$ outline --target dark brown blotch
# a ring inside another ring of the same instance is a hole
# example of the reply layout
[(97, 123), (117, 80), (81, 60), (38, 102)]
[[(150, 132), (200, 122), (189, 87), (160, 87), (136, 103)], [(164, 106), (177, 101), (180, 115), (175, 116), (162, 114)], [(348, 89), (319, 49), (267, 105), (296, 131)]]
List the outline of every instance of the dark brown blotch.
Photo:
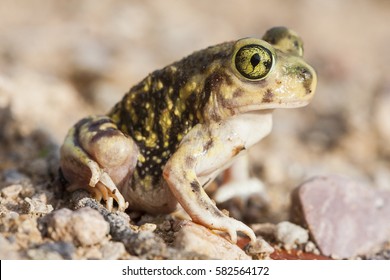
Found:
[(185, 167), (189, 169), (193, 168), (196, 160), (195, 159), (193, 156), (187, 156), (185, 159)]
[(201, 188), (200, 183), (196, 180), (195, 180), (190, 183), (192, 190), (193, 193), (199, 194), (198, 198), (197, 196), (198, 205), (199, 205), (204, 209), (205, 209), (210, 212), (213, 216), (218, 217), (220, 217), (224, 216), (222, 212), (214, 205), (203, 199), (201, 195), (200, 196)]
[(76, 131), (79, 131), (81, 127), (85, 125), (87, 123), (91, 121), (92, 119), (91, 117), (87, 117), (85, 118), (84, 118), (79, 121), (75, 124), (75, 127)]
[(198, 181), (196, 180), (195, 180), (190, 183), (192, 191), (192, 192), (197, 193), (199, 193), (201, 189), (201, 187)]
[(237, 88), (233, 93), (233, 98), (238, 98), (244, 95), (244, 91), (240, 88)]
[(312, 93), (311, 85), (312, 85), (313, 76), (312, 74), (307, 68), (303, 67), (298, 70), (300, 70), (300, 74), (303, 79), (304, 79), (303, 85), (304, 89), (305, 87), (306, 95), (308, 95)]
[(103, 137), (108, 138), (120, 135), (122, 135), (122, 134), (119, 130), (112, 128), (108, 128), (108, 129), (96, 131), (98, 132), (92, 137), (91, 142), (94, 143), (98, 141)]
[(101, 118), (101, 119), (91, 122), (88, 127), (88, 131), (92, 132), (96, 131), (100, 131), (103, 124), (112, 123), (111, 119), (107, 118)]
[(208, 102), (209, 96), (210, 98), (211, 93), (217, 93), (220, 89), (221, 84), (225, 82), (228, 86), (232, 85), (232, 81), (230, 77), (225, 73), (221, 71), (219, 71), (212, 74), (206, 78), (204, 86), (203, 91), (205, 95), (205, 100), (202, 101), (204, 102)]
[(205, 151), (209, 151), (208, 150), (213, 147), (214, 143), (213, 144), (213, 139), (210, 138), (210, 140), (209, 138), (203, 146), (203, 150)]
[(267, 88), (269, 89), (266, 89), (266, 91), (262, 100), (262, 102), (267, 103), (271, 103), (273, 101), (274, 95), (274, 94), (271, 89)]

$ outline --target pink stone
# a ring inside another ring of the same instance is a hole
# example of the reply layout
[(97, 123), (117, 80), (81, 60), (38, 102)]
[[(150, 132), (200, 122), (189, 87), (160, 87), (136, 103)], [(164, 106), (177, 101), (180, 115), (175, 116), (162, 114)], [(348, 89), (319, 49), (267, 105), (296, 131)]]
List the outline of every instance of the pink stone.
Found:
[(309, 229), (310, 235), (317, 245), (322, 254), (338, 258), (353, 258), (360, 255), (365, 255), (374, 252), (379, 249), (383, 243), (390, 240), (390, 192), (380, 191), (347, 178), (339, 176), (330, 176), (328, 177), (317, 177), (304, 183), (295, 190), (292, 195), (291, 218), (293, 221)]

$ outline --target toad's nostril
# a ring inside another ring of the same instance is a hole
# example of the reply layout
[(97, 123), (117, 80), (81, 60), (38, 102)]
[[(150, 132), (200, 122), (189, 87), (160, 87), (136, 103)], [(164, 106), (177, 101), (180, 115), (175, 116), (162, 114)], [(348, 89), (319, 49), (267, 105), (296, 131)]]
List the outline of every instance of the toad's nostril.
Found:
[(301, 67), (298, 67), (296, 72), (298, 77), (301, 81), (306, 91), (306, 95), (311, 95), (315, 86), (315, 73), (308, 68), (304, 66), (299, 66)]

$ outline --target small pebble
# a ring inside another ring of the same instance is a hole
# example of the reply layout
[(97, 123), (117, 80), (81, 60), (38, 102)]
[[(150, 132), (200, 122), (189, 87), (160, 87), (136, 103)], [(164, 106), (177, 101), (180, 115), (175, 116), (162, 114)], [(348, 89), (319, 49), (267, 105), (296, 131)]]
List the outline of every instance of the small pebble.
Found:
[(32, 199), (28, 197), (26, 197), (23, 202), (22, 206), (22, 210), (24, 214), (47, 214), (53, 211), (53, 209), (52, 205), (48, 204), (45, 203), (38, 199), (34, 198)]
[(257, 237), (256, 242), (253, 244), (249, 244), (246, 250), (247, 253), (252, 256), (256, 259), (269, 259), (271, 254), (275, 251), (273, 247), (261, 237)]
[(150, 223), (146, 223), (142, 225), (139, 228), (140, 231), (148, 231), (152, 232), (156, 230), (157, 226), (156, 224)]
[(108, 242), (108, 243), (104, 245), (101, 249), (102, 254), (102, 258), (106, 260), (116, 260), (122, 258), (120, 257), (126, 254), (126, 250), (124, 244), (120, 242)]
[(281, 222), (276, 226), (275, 235), (276, 239), (283, 244), (283, 247), (287, 250), (292, 249), (297, 247), (297, 245), (306, 243), (308, 241), (309, 237), (308, 231), (299, 226), (294, 224), (287, 221), (283, 221), (285, 222)]
[(21, 259), (21, 256), (19, 255), (17, 246), (14, 246), (16, 245), (10, 243), (1, 233), (0, 236), (0, 249), (1, 247), (0, 254), (0, 259), (3, 260), (10, 260)]
[(54, 211), (48, 226), (48, 232), (51, 238), (57, 241), (73, 241), (76, 245), (87, 246), (99, 243), (105, 238), (109, 231), (109, 225), (100, 214), (98, 211), (90, 208), (82, 208), (74, 211), (64, 208)]
[(71, 259), (75, 252), (75, 248), (73, 244), (68, 242), (51, 242), (42, 244), (37, 248), (31, 249), (27, 251), (27, 254), (30, 259), (41, 260), (45, 259), (50, 260), (55, 259), (53, 260)]
[(306, 253), (309, 253), (320, 254), (319, 250), (318, 249), (315, 244), (311, 241), (308, 241), (305, 245), (304, 249)]
[(1, 194), (6, 198), (12, 199), (16, 199), (21, 191), (22, 191), (23, 187), (22, 185), (18, 184), (15, 184), (5, 187), (1, 190)]
[(5, 217), (7, 218), (5, 219), (14, 220), (18, 219), (20, 215), (19, 214), (19, 213), (13, 211), (9, 211), (6, 215)]
[(77, 249), (77, 253), (76, 254), (78, 259), (86, 259), (91, 260), (102, 259), (102, 253), (100, 249), (95, 246), (86, 246), (82, 247), (78, 247)]
[(172, 226), (170, 221), (165, 221), (159, 225), (159, 228), (164, 231), (168, 231), (172, 229)]

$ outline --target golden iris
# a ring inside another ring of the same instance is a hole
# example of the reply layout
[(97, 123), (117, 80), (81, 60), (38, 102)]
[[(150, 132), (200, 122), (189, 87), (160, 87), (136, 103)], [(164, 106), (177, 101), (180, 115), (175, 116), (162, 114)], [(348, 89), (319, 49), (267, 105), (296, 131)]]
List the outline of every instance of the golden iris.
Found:
[(253, 80), (259, 80), (267, 76), (270, 71), (272, 67), (273, 61), (273, 57), (271, 51), (264, 47), (259, 45), (252, 44), (241, 47), (236, 54), (235, 59), (235, 65), (239, 73), (248, 79)]

